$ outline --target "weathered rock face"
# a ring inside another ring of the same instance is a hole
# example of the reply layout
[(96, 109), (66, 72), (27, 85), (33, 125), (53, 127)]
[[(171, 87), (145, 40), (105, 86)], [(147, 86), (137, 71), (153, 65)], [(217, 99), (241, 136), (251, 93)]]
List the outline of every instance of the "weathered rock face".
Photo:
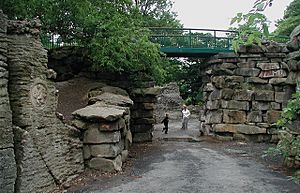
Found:
[[(82, 145), (79, 139), (78, 132), (75, 128), (69, 127), (63, 124), (55, 115), (57, 102), (56, 89), (53, 82), (49, 79), (54, 78), (55, 73), (47, 68), (47, 55), (40, 42), (39, 37), (39, 21), (6, 21), (1, 11), (0, 16), (0, 122), (0, 132), (1, 136), (0, 145), (1, 190), (5, 192), (51, 192), (61, 184), (73, 178), (83, 171), (83, 166)], [(5, 30), (7, 25), (7, 33)]]
[(0, 9), (0, 174), (1, 172), (0, 178), (0, 182), (1, 192), (14, 192), (14, 186), (17, 174), (14, 151), (13, 136), (12, 118), (12, 114), (9, 101), (8, 86), (8, 75), (7, 52), (8, 40), (6, 36), (7, 26), (7, 20)]
[[(156, 123), (158, 123), (164, 118), (166, 113), (169, 113), (170, 119), (179, 119), (181, 116), (181, 107), (183, 103), (183, 99), (180, 95), (179, 86), (175, 83), (170, 83), (168, 84), (162, 88), (158, 96), (157, 97), (156, 107), (154, 112), (155, 118)], [(172, 112), (178, 112), (177, 114)]]
[[(287, 69), (288, 67), (290, 73), (289, 74), (287, 80), (288, 84), (296, 84), (296, 81), (298, 81), (296, 90), (299, 92), (300, 88), (299, 82), (300, 80), (300, 44), (300, 25), (293, 30), (293, 31), (290, 36), (290, 41), (287, 47), (292, 52), (288, 54), (287, 59)], [(298, 114), (298, 116), (291, 124), (287, 125), (287, 130), (283, 131), (280, 132), (279, 138), (280, 140), (284, 139), (284, 141), (285, 141), (289, 140), (294, 142), (295, 138), (298, 143), (300, 140), (300, 116)], [(287, 156), (285, 160), (285, 164), (290, 167), (293, 167), (300, 168), (300, 155), (299, 146), (295, 145), (291, 145), (289, 149), (285, 150), (287, 151)], [(285, 92), (281, 92), (274, 96), (280, 101), (285, 101), (287, 95)], [(272, 113), (269, 117), (269, 119), (273, 119), (274, 115)]]
[(143, 142), (152, 141), (153, 134), (152, 134), (154, 127), (155, 120), (154, 117), (155, 104), (157, 100), (156, 96), (160, 93), (160, 88), (156, 87), (151, 87), (153, 88), (149, 88), (137, 89), (133, 90), (130, 95), (134, 102), (134, 104), (131, 110), (131, 129), (133, 136), (133, 142), (140, 143), (138, 142)]
[(88, 93), (90, 106), (77, 110), (73, 113), (74, 119), (72, 124), (83, 132), (83, 142), (84, 146), (83, 150), (83, 154), (86, 165), (91, 169), (95, 169), (104, 172), (120, 171), (122, 168), (122, 162), (124, 162), (128, 153), (128, 149), (132, 142), (132, 136), (130, 128), (130, 108), (133, 104), (133, 102), (129, 97), (125, 90), (115, 87), (104, 86), (99, 88), (93, 89)]
[(296, 53), (288, 54), (284, 46), (276, 43), (266, 43), (263, 48), (256, 46), (241, 47), (237, 54), (219, 54), (207, 62), (211, 65), (206, 70), (209, 82), (204, 85), (204, 98), (206, 102), (200, 118), (201, 124), (200, 130), (213, 132), (217, 135), (224, 135), (228, 138), (232, 139), (261, 140), (270, 140), (273, 134), (268, 132), (280, 116), (281, 112), (291, 95), (295, 90), (296, 77), (299, 72), (297, 59), (298, 55)]

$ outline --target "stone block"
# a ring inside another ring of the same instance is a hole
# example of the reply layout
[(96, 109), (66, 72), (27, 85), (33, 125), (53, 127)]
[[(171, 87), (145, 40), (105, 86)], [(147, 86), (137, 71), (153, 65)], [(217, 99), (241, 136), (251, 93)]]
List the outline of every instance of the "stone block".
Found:
[(286, 56), (286, 54), (284, 53), (279, 53), (281, 52), (281, 48), (279, 48), (278, 51), (278, 53), (265, 53), (265, 56), (269, 58), (273, 58), (271, 59), (276, 58), (285, 58)]
[(121, 134), (120, 131), (110, 132), (105, 132), (98, 130), (100, 129), (95, 128), (91, 128), (84, 132), (83, 143), (86, 144), (96, 144), (111, 143), (115, 143), (119, 142), (121, 138)]
[(234, 73), (239, 76), (250, 77), (255, 77), (259, 75), (260, 71), (259, 69), (255, 68), (238, 68), (234, 70)]
[(88, 124), (85, 122), (81, 120), (77, 119), (73, 119), (71, 122), (71, 125), (77, 128), (77, 129), (84, 130), (88, 129)]
[(155, 96), (159, 94), (160, 94), (161, 88), (159, 87), (151, 87), (149, 88), (139, 88), (132, 91), (132, 94), (135, 95), (141, 95), (145, 96), (146, 95)]
[(84, 108), (77, 110), (76, 111), (72, 113), (72, 115), (79, 118), (80, 119), (94, 121), (104, 120), (109, 121), (115, 121), (121, 118), (126, 113), (125, 109), (119, 108), (116, 106), (111, 105), (109, 106), (104, 106), (104, 105), (100, 103), (96, 103), (96, 104), (88, 106)]
[(276, 102), (280, 103), (285, 102), (289, 100), (289, 97), (287, 93), (283, 92), (275, 92), (275, 102)]
[(296, 51), (295, 51), (288, 54), (287, 59), (288, 60), (299, 60), (300, 58), (300, 50)]
[(215, 90), (209, 95), (208, 100), (217, 100), (221, 99), (221, 91), (216, 89), (217, 90)]
[(213, 76), (211, 80), (213, 84), (216, 88), (220, 89), (225, 87), (225, 81), (224, 76)]
[(285, 83), (287, 79), (288, 78), (271, 78), (269, 81), (270, 84), (275, 85), (280, 85), (285, 84)]
[(217, 67), (212, 69), (212, 74), (216, 76), (221, 76), (219, 75), (223, 76), (222, 75), (224, 76), (233, 75), (233, 71), (225, 68), (221, 68), (220, 66)]
[(93, 104), (97, 102), (105, 102), (103, 103), (113, 105), (120, 106), (129, 107), (133, 105), (133, 101), (127, 96), (124, 96), (119, 94), (115, 94), (107, 92), (104, 92), (99, 95), (89, 98), (89, 104)]
[(296, 84), (296, 80), (300, 77), (300, 72), (296, 72), (290, 71), (287, 78), (286, 83), (287, 84), (295, 85)]
[(232, 100), (228, 101), (222, 100), (221, 103), (221, 107), (224, 109), (242, 110), (249, 110), (249, 102), (245, 101), (240, 101)]
[(89, 145), (84, 145), (83, 148), (83, 157), (86, 161), (86, 159), (90, 159), (91, 157), (91, 153)]
[(290, 124), (287, 125), (288, 129), (294, 133), (300, 134), (300, 121), (296, 121), (298, 120), (294, 121)]
[(154, 124), (155, 123), (155, 119), (153, 118), (140, 118), (136, 119), (132, 119), (132, 123), (135, 124)]
[(252, 111), (248, 113), (247, 118), (247, 122), (250, 123), (257, 123), (262, 122), (262, 112), (260, 111)]
[(234, 69), (238, 66), (232, 63), (221, 63), (223, 64), (219, 65), (220, 68), (227, 69)]
[(206, 104), (206, 108), (209, 110), (216, 110), (220, 108), (220, 100), (216, 100), (212, 101), (207, 101)]
[(122, 162), (125, 162), (127, 160), (129, 153), (129, 151), (127, 150), (123, 150), (121, 153), (121, 158)]
[(259, 62), (257, 65), (257, 67), (264, 71), (271, 70), (276, 70), (280, 69), (280, 67), (279, 63), (263, 63)]
[(89, 145), (91, 156), (96, 157), (110, 158), (114, 158), (118, 156), (121, 152), (120, 146), (117, 144), (101, 144), (97, 145)]
[(153, 110), (136, 110), (131, 113), (131, 117), (132, 119), (143, 118), (153, 118), (154, 114)]
[(99, 157), (93, 158), (88, 162), (88, 164), (89, 168), (101, 171), (102, 172), (106, 172), (121, 171), (122, 167), (122, 159), (121, 154), (114, 159), (113, 160)]
[(300, 71), (300, 61), (296, 60), (289, 60), (287, 63), (288, 69), (291, 71)]
[(131, 131), (134, 133), (141, 133), (152, 132), (154, 128), (153, 125), (154, 124), (148, 124), (150, 125), (144, 124), (140, 125), (134, 124), (131, 126)]
[(252, 109), (254, 110), (258, 110), (263, 111), (268, 110), (272, 107), (270, 107), (270, 103), (268, 102), (264, 102), (252, 101)]
[(214, 111), (208, 111), (206, 115), (206, 123), (209, 124), (221, 123), (222, 122), (223, 112), (222, 110), (216, 110)]
[(236, 64), (239, 66), (237, 67), (244, 68), (255, 68), (256, 67), (256, 63), (258, 62), (254, 61), (246, 61), (248, 62), (243, 62)]
[(277, 111), (271, 110), (272, 111), (268, 111), (266, 115), (267, 123), (272, 124), (272, 123), (276, 123), (277, 121), (281, 116), (281, 111)]
[(234, 95), (233, 98), (234, 100), (243, 101), (251, 101), (253, 99), (253, 95), (254, 91), (248, 90), (236, 90)]
[(261, 71), (261, 73), (259, 75), (260, 78), (279, 78), (286, 77), (287, 75), (286, 71), (282, 69), (278, 69), (280, 70), (271, 70)]
[(246, 121), (246, 113), (245, 111), (231, 110), (223, 110), (223, 122), (226, 123), (245, 123)]
[(218, 132), (223, 132), (238, 133), (250, 135), (255, 134), (266, 134), (266, 128), (261, 128), (256, 126), (241, 124), (218, 124), (214, 126), (213, 127), (213, 131)]
[(260, 77), (248, 77), (250, 78), (246, 78), (246, 82), (250, 83), (261, 84), (267, 84), (268, 82), (268, 80), (259, 78)]
[(152, 132), (148, 132), (146, 133), (134, 133), (133, 136), (133, 142), (136, 143), (148, 142), (152, 141), (153, 136)]
[(234, 90), (229, 88), (225, 88), (221, 90), (221, 98), (227, 100), (228, 100), (232, 99), (233, 93), (234, 95)]
[(261, 90), (261, 91), (256, 90), (254, 93), (254, 99), (257, 101), (274, 101), (275, 95), (274, 97), (274, 92), (272, 91), (265, 91)]
[[(276, 102), (271, 102), (271, 109), (274, 110), (281, 110), (281, 104)], [(275, 98), (275, 100), (276, 100), (276, 99)]]
[(212, 83), (208, 82), (210, 83), (208, 83), (204, 86), (203, 91), (206, 91), (207, 92), (215, 90), (215, 88)]
[(133, 141), (132, 134), (130, 130), (128, 130), (127, 134), (126, 132), (125, 142), (124, 146), (126, 147), (124, 147), (127, 151), (131, 145)]
[(229, 88), (236, 88), (236, 87), (241, 85), (244, 81), (244, 77), (242, 76), (227, 76), (226, 78), (225, 76), (226, 87)]
[(147, 96), (132, 96), (132, 98), (135, 104), (136, 103), (156, 103), (157, 100), (155, 96), (151, 96), (145, 95)]

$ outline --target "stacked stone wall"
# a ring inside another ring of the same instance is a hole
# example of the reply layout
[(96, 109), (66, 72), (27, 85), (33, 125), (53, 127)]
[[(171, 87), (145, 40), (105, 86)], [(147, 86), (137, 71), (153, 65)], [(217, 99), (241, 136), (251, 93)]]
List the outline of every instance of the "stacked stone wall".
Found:
[(160, 93), (160, 88), (156, 87), (151, 87), (153, 88), (146, 88), (136, 89), (131, 92), (131, 98), (133, 99), (134, 103), (134, 104), (131, 111), (131, 129), (133, 136), (133, 142), (139, 143), (142, 142), (152, 141), (155, 120), (154, 113), (155, 108), (155, 104), (157, 100), (156, 96)]
[(84, 146), (83, 149), (83, 155), (87, 168), (94, 169), (104, 172), (120, 171), (122, 168), (122, 164), (126, 159), (128, 155), (128, 150), (132, 142), (132, 135), (130, 129), (130, 108), (133, 103), (126, 91), (116, 87), (104, 86), (104, 87), (91, 90), (88, 95), (90, 105), (84, 108), (77, 110), (73, 113), (74, 118), (73, 125), (82, 131), (83, 141)]
[(284, 45), (273, 43), (265, 43), (263, 47), (255, 46), (241, 47), (238, 53), (219, 54), (208, 61), (209, 67), (205, 70), (209, 81), (204, 87), (204, 97), (206, 102), (200, 116), (201, 126), (201, 130), (215, 133), (219, 138), (226, 139), (238, 139), (260, 141), (278, 140), (272, 128), (274, 124), (280, 116), (282, 108), (286, 106), (287, 101), (295, 90), (295, 77), (288, 64), (286, 59), (288, 51)]
[(164, 118), (166, 113), (170, 114), (169, 115), (169, 118), (172, 119), (176, 120), (181, 119), (181, 108), (183, 103), (183, 99), (180, 95), (179, 86), (174, 82), (172, 82), (162, 87), (160, 92), (157, 96), (157, 101), (155, 107), (154, 116), (155, 114), (155, 121), (156, 123), (160, 123)]
[(8, 75), (7, 53), (7, 49), (8, 41), (6, 36), (7, 28), (7, 19), (0, 10), (0, 175), (0, 182), (1, 192), (14, 192), (14, 186), (16, 178), (17, 172), (15, 160), (14, 148), (13, 135), (12, 118), (12, 114), (9, 101), (8, 86), (8, 79), (9, 73)]
[[(287, 141), (294, 141), (294, 145), (289, 145), (287, 149), (287, 156), (285, 160), (285, 164), (290, 167), (293, 167), (300, 168), (300, 151), (299, 147), (300, 137), (300, 119), (299, 112), (296, 118), (291, 124), (287, 125), (287, 129), (284, 129), (286, 130), (280, 132), (280, 137), (281, 143), (286, 144), (287, 144)], [(293, 32), (291, 33), (290, 38), (291, 38), (287, 46), (290, 52), (287, 56), (287, 64), (290, 72), (289, 73), (291, 83), (296, 84), (297, 82), (297, 92), (300, 92), (300, 24), (299, 26), (295, 28)]]
[(0, 16), (0, 93), (0, 129), (1, 135), (0, 146), (1, 180), (0, 178), (1, 191), (6, 192), (51, 192), (64, 183), (77, 176), (83, 169), (82, 145), (79, 139), (79, 132), (75, 128), (65, 125), (56, 117), (57, 93), (54, 83), (51, 79), (55, 77), (55, 73), (47, 68), (47, 54), (41, 44), (39, 37), (39, 29), (40, 25), (38, 20), (28, 21), (7, 21), (1, 11)]

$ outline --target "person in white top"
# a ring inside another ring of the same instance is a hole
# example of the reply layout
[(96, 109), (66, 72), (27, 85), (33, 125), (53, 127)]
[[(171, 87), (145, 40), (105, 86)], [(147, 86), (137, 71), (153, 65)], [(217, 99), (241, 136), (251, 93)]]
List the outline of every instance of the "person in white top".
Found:
[(188, 124), (189, 118), (191, 114), (189, 110), (188, 110), (186, 105), (183, 105), (182, 116), (182, 128), (183, 130), (187, 130), (188, 128)]

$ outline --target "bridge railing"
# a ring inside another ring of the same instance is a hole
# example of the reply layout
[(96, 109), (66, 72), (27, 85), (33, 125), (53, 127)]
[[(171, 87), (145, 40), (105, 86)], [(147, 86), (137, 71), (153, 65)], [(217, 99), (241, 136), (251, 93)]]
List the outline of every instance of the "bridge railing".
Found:
[(182, 28), (150, 28), (151, 32), (150, 40), (155, 43), (161, 44), (161, 47), (178, 48), (217, 48), (232, 49), (232, 42), (233, 38), (237, 35), (237, 31), (223, 30), (204, 29)]

